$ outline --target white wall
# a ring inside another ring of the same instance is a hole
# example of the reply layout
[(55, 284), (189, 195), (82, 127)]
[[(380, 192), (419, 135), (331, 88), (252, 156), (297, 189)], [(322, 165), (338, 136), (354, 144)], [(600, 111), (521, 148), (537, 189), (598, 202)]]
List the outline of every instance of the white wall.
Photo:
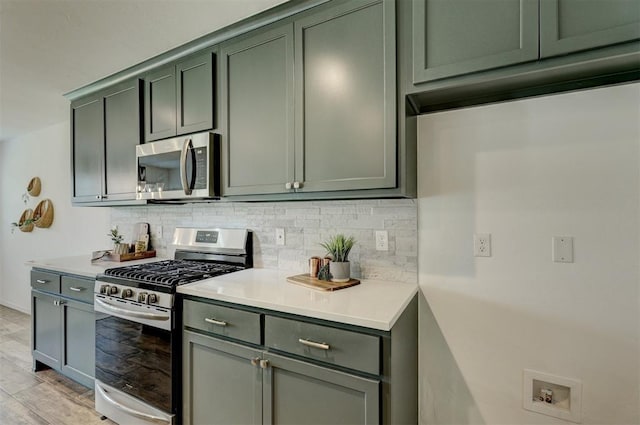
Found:
[[(85, 255), (90, 258), (91, 251), (109, 245), (106, 233), (110, 225), (108, 208), (77, 208), (71, 206), (69, 126), (67, 122), (51, 126), (17, 139), (0, 143), (0, 293), (0, 304), (30, 313), (30, 294), (29, 268), (23, 264), (29, 259), (52, 258), (73, 255)], [(35, 228), (31, 233), (16, 231), (12, 233), (10, 223), (17, 222), (23, 210), (28, 207), (34, 209), (39, 200), (50, 198), (54, 207), (54, 220), (52, 226), (46, 229)], [(21, 200), (30, 179), (37, 175), (42, 181), (42, 190), (39, 197), (30, 199), (26, 206)]]
[[(419, 195), (418, 208), (419, 248), (419, 282), (423, 296), (420, 307), (420, 372), (421, 424), (514, 424), (565, 423), (560, 420), (522, 409), (522, 373), (525, 368), (577, 379), (583, 382), (582, 424), (640, 424), (640, 84), (632, 84), (426, 115), (419, 118)], [(551, 262), (551, 238), (555, 235), (574, 236), (575, 260), (572, 264)], [(472, 257), (473, 233), (491, 233), (493, 250), (491, 258)]]

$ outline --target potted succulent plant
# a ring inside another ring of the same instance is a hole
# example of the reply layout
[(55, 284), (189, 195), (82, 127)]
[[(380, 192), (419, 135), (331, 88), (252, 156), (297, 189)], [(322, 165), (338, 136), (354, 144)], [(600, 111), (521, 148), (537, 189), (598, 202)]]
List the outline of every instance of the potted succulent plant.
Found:
[(121, 255), (129, 252), (129, 245), (121, 243), (125, 237), (119, 233), (118, 226), (113, 227), (108, 235), (111, 239), (114, 244), (114, 248), (113, 253)]
[(320, 244), (331, 258), (329, 269), (332, 281), (337, 282), (347, 282), (350, 278), (350, 271), (349, 254), (355, 242), (354, 236), (345, 237), (343, 234), (338, 234), (330, 237), (328, 240)]

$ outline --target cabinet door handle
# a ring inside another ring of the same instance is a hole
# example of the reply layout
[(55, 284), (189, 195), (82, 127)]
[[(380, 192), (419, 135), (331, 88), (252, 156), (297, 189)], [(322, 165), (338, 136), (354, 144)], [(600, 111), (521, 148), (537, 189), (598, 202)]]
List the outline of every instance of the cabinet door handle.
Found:
[(227, 326), (228, 324), (227, 322), (221, 321), (215, 319), (209, 318), (204, 318), (205, 322), (220, 326)]
[(86, 289), (82, 287), (69, 287), (69, 288), (71, 291), (80, 292)]
[(290, 182), (286, 182), (285, 185), (285, 189), (289, 190), (292, 189), (292, 183)]
[(37, 279), (36, 282), (40, 284), (45, 284), (49, 282), (49, 281), (41, 279)]
[(269, 364), (269, 360), (263, 360), (265, 359), (261, 360), (260, 361), (260, 366), (263, 370), (264, 369), (268, 368)]
[(259, 366), (260, 364), (260, 359), (261, 361), (260, 357), (256, 357), (252, 359), (251, 360), (251, 364), (254, 366)]
[(293, 182), (293, 187), (294, 189), (298, 189), (302, 187), (304, 185), (300, 182), (297, 181)]
[(328, 350), (330, 349), (330, 345), (325, 343), (320, 343), (312, 341), (305, 339), (299, 338), (298, 341), (304, 345), (311, 347), (320, 349), (324, 350)]

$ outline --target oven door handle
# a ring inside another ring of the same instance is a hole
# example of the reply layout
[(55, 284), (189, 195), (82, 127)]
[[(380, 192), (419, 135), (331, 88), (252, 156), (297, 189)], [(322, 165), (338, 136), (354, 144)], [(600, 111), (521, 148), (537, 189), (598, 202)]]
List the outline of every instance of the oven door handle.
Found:
[(165, 418), (164, 418), (135, 410), (118, 402), (112, 398), (108, 395), (106, 390), (104, 389), (98, 384), (96, 387), (101, 396), (109, 403), (118, 409), (131, 415), (144, 420), (151, 421), (156, 423), (165, 424), (169, 424), (169, 421)]
[(131, 317), (148, 319), (151, 320), (164, 321), (170, 319), (170, 316), (150, 313), (139, 312), (133, 311), (115, 306), (111, 304), (105, 302), (97, 298), (94, 300), (97, 304), (109, 311)]

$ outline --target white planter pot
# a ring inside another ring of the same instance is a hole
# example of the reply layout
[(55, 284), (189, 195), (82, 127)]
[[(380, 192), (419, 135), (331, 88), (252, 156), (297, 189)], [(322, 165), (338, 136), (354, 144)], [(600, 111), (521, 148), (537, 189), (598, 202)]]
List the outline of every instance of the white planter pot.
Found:
[(346, 282), (350, 280), (350, 262), (335, 262), (331, 261), (329, 269), (332, 276), (331, 281), (336, 282)]
[(114, 254), (123, 255), (123, 254), (127, 254), (129, 251), (129, 245), (125, 243), (120, 243), (118, 244), (114, 244), (114, 251), (113, 249)]

